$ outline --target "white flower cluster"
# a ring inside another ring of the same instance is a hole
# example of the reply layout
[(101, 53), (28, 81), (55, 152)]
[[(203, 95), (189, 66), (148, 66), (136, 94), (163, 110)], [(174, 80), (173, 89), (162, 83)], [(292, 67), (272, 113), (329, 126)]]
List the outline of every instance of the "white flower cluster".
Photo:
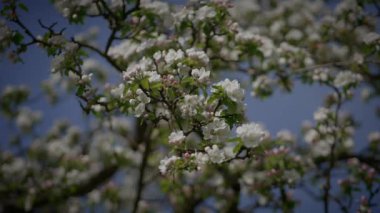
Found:
[(197, 50), (196, 48), (191, 48), (186, 50), (186, 55), (190, 58), (194, 60), (196, 60), (200, 62), (204, 65), (206, 65), (208, 64), (210, 60), (208, 56), (205, 52), (201, 50)]
[(259, 75), (252, 83), (252, 90), (251, 95), (255, 97), (258, 96), (262, 95), (264, 96), (272, 93), (272, 88), (275, 82), (270, 78), (266, 75)]
[[(353, 139), (354, 129), (352, 125), (347, 125), (343, 128), (337, 128), (335, 125), (335, 121), (331, 120), (334, 116), (338, 116), (338, 122), (347, 124), (350, 119), (350, 116), (337, 115), (330, 109), (324, 107), (320, 107), (314, 114), (314, 118), (317, 122), (316, 128), (309, 124), (305, 127), (304, 134), (304, 139), (310, 146), (313, 155), (318, 156), (326, 156), (330, 153), (332, 144), (337, 143), (336, 149), (340, 149), (349, 150), (353, 147), (354, 143)], [(339, 143), (336, 141), (339, 140)]]
[(345, 87), (353, 85), (356, 85), (362, 81), (363, 79), (361, 75), (350, 71), (343, 71), (338, 73), (334, 80), (334, 85), (337, 87)]
[(324, 107), (320, 107), (315, 113), (314, 111), (314, 120), (316, 120), (318, 122), (323, 122), (327, 120), (332, 113), (333, 112), (329, 109)]
[(182, 158), (177, 156), (166, 157), (160, 161), (159, 168), (160, 173), (164, 175), (168, 173), (170, 171), (175, 169), (175, 162), (178, 161), (186, 161), (191, 162), (195, 164), (198, 170), (203, 169), (201, 168), (209, 163), (211, 163), (220, 164), (226, 161), (227, 157), (231, 157), (233, 156), (228, 156), (227, 154), (225, 149), (220, 149), (217, 145), (213, 145), (211, 146), (207, 146), (204, 150), (199, 152), (195, 152), (190, 155), (189, 154), (185, 154), (186, 156)]
[(239, 31), (237, 35), (236, 34), (236, 39), (238, 42), (242, 42), (243, 44), (246, 42), (251, 42), (258, 45), (258, 48), (263, 55), (267, 58), (273, 56), (275, 52), (279, 50), (275, 45), (273, 41), (268, 37), (261, 35), (257, 34), (257, 32), (253, 29), (247, 30), (239, 29)]
[(123, 72), (123, 79), (128, 82), (132, 82), (136, 80), (140, 80), (144, 78), (145, 77), (149, 77), (149, 79), (155, 79), (151, 77), (156, 74), (151, 73), (153, 69), (153, 61), (149, 58), (144, 57), (144, 58), (137, 63), (136, 64), (132, 64), (128, 67), (126, 71)]
[(28, 96), (30, 90), (29, 89), (26, 85), (8, 85), (1, 91), (0, 98), (6, 98), (8, 96), (17, 96), (19, 95)]
[(12, 34), (12, 33), (11, 29), (7, 26), (3, 20), (0, 20), (0, 52), (9, 45), (11, 40)]
[(322, 139), (321, 135), (318, 131), (314, 129), (311, 129), (307, 131), (304, 136), (304, 140), (312, 147), (312, 151), (313, 155), (318, 156), (327, 156), (330, 152), (332, 143), (334, 142), (331, 137), (324, 139)]
[(4, 163), (4, 164), (0, 166), (0, 170), (4, 178), (10, 180), (15, 181), (15, 179), (18, 180), (22, 180), (25, 176), (27, 172), (27, 162), (21, 158), (16, 158), (11, 161), (12, 162), (6, 163)]
[(371, 32), (367, 34), (363, 37), (363, 42), (367, 44), (371, 44), (375, 42), (379, 42), (380, 40), (380, 34), (376, 32)]
[(210, 71), (206, 71), (205, 68), (201, 67), (203, 68), (198, 69), (194, 69), (191, 71), (191, 75), (196, 78), (199, 83), (207, 83), (209, 81), (210, 75)]
[(327, 68), (318, 68), (314, 70), (313, 73), (312, 79), (315, 81), (317, 81), (326, 82), (329, 78), (330, 70)]
[(174, 15), (176, 23), (180, 23), (184, 21), (190, 21), (194, 24), (197, 24), (205, 21), (209, 19), (213, 19), (216, 15), (216, 12), (214, 8), (210, 6), (206, 5), (203, 6), (197, 9), (193, 8), (185, 8), (179, 11)]
[(377, 142), (375, 143), (380, 143), (380, 132), (376, 131), (375, 132), (371, 132), (368, 136), (368, 138), (369, 142), (373, 143)]
[(184, 52), (180, 49), (176, 50), (172, 49), (170, 49), (166, 52), (167, 51), (160, 52), (156, 52), (154, 55), (154, 59), (159, 60), (162, 56), (167, 64), (171, 64), (175, 62), (184, 58)]
[(58, 55), (55, 55), (51, 62), (51, 72), (63, 72), (71, 68), (73, 67), (69, 67), (69, 64), (72, 64), (72, 60), (77, 56), (79, 46), (75, 43), (69, 41), (64, 38), (65, 37), (61, 35), (57, 35), (50, 38), (49, 37), (48, 43), (58, 48), (60, 51)]
[[(222, 81), (215, 84), (213, 85), (218, 86), (220, 86), (228, 97), (233, 101), (239, 104), (243, 104), (244, 97), (245, 97), (244, 91), (245, 90), (240, 87), (240, 83), (236, 80), (230, 81), (232, 80), (226, 79)], [(213, 88), (211, 91), (212, 92), (216, 92), (217, 90)]]
[(146, 104), (150, 103), (151, 99), (145, 94), (143, 90), (139, 89), (136, 90), (136, 95), (135, 99), (130, 99), (129, 102), (130, 104), (135, 106), (133, 112), (134, 113), (136, 117), (140, 117), (145, 111), (145, 108)]
[(220, 149), (219, 148), (217, 145), (213, 145), (212, 147), (207, 146), (205, 149), (205, 150), (208, 155), (210, 161), (214, 163), (219, 164), (223, 162), (226, 158), (224, 150)]
[(216, 16), (216, 12), (214, 8), (206, 5), (204, 6), (203, 6), (197, 10), (194, 18), (199, 21), (203, 21), (208, 18), (214, 18)]
[(19, 128), (24, 131), (28, 131), (32, 128), (34, 124), (41, 120), (42, 116), (42, 113), (39, 111), (33, 111), (28, 108), (21, 108), (17, 115), (16, 119), (16, 123)]
[[(158, 94), (152, 90), (165, 86), (171, 90), (183, 95), (184, 99), (176, 103), (183, 114), (182, 116), (186, 117), (194, 116), (204, 105), (205, 99), (201, 96), (188, 93), (195, 93), (187, 89), (178, 88), (172, 86), (179, 84), (183, 79), (187, 79), (192, 85), (205, 87), (209, 81), (210, 76), (210, 72), (207, 68), (209, 60), (207, 54), (200, 50), (191, 48), (184, 51), (180, 49), (172, 49), (155, 52), (151, 58), (144, 57), (136, 63), (129, 65), (123, 76), (125, 83), (110, 89), (112, 97), (121, 99), (130, 98), (129, 104), (133, 110), (129, 110), (139, 118), (145, 111), (145, 105), (150, 103), (152, 93)], [(157, 108), (157, 111), (164, 112), (168, 106), (164, 104)], [(144, 80), (148, 80), (149, 85), (141, 85)], [(138, 89), (130, 89), (135, 87), (136, 83), (140, 85)], [(162, 90), (160, 95), (166, 95)], [(157, 99), (162, 99), (162, 97), (157, 97)], [(156, 112), (158, 115), (163, 113)]]
[(292, 143), (296, 142), (296, 138), (294, 134), (293, 134), (288, 130), (282, 130), (278, 132), (276, 136), (279, 140), (287, 142)]
[(249, 124), (244, 124), (240, 126), (236, 129), (237, 136), (241, 138), (243, 142), (246, 147), (254, 147), (258, 146), (261, 142), (269, 137), (269, 131), (265, 130), (263, 126), (257, 123), (247, 123)]
[(204, 136), (204, 139), (209, 140), (213, 142), (222, 142), (229, 136), (230, 132), (230, 128), (228, 124), (222, 119), (217, 118), (213, 118), (215, 119), (210, 123), (202, 127), (202, 131)]
[[(64, 0), (55, 0), (54, 3), (55, 7), (61, 12), (64, 17), (74, 20), (77, 19), (81, 9), (83, 10), (84, 9), (89, 14), (95, 15), (99, 12), (95, 4), (90, 0), (80, 0), (76, 1)], [(115, 1), (111, 1), (107, 4), (111, 4), (113, 2), (117, 2)]]
[(191, 154), (191, 157), (193, 157), (195, 162), (197, 166), (198, 171), (199, 170), (204, 166), (210, 161), (210, 158), (208, 154), (203, 152), (196, 152)]
[(117, 98), (122, 98), (123, 100), (124, 96), (125, 88), (125, 84), (122, 83), (118, 85), (118, 86), (111, 89), (110, 88), (110, 93), (112, 97)]
[(185, 141), (186, 137), (183, 132), (184, 131), (174, 131), (176, 132), (172, 132), (169, 136), (169, 144), (175, 145), (179, 145), (183, 143)]
[(84, 59), (82, 66), (82, 70), (83, 72), (88, 74), (91, 73), (101, 73), (103, 70), (102, 66), (100, 62), (94, 59), (86, 59), (85, 61)]
[(156, 13), (156, 14), (161, 16), (170, 14), (170, 11), (169, 4), (165, 2), (159, 1), (142, 1), (141, 3), (141, 7), (147, 9), (151, 10)]
[(118, 44), (113, 46), (109, 49), (108, 55), (113, 58), (116, 59), (120, 59), (127, 62), (133, 60), (134, 56), (138, 55), (138, 56), (142, 55), (145, 51), (157, 46), (162, 46), (169, 42), (169, 41), (166, 35), (157, 35), (156, 37), (152, 38), (145, 39), (143, 42), (139, 43), (129, 39), (124, 40)]
[(185, 96), (182, 103), (181, 101), (179, 104), (179, 108), (181, 112), (184, 117), (191, 117), (195, 116), (198, 112), (199, 111), (204, 109), (205, 103), (204, 104), (205, 99), (203, 96), (197, 95), (185, 95)]
[(164, 175), (168, 173), (167, 172), (171, 169), (170, 168), (176, 161), (180, 159), (180, 158), (176, 156), (172, 156), (170, 157), (166, 157), (160, 161), (159, 169), (160, 173)]

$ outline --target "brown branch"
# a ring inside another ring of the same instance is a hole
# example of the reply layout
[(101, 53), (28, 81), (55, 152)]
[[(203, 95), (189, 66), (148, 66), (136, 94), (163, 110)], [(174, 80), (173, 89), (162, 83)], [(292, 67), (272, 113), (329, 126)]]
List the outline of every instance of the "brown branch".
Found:
[(380, 159), (374, 158), (374, 157), (357, 154), (344, 154), (337, 157), (337, 160), (342, 161), (349, 160), (347, 159), (355, 158), (359, 160), (359, 161), (368, 165), (372, 167), (376, 172), (380, 174)]
[(118, 72), (122, 72), (123, 71), (122, 67), (121, 67), (108, 55), (106, 53), (95, 47), (86, 43), (81, 42), (76, 40), (73, 38), (72, 37), (72, 42), (76, 43), (77, 44), (81, 47), (83, 47), (93, 51), (97, 53), (97, 54), (101, 56), (115, 68)]
[(136, 196), (134, 200), (132, 212), (134, 213), (138, 212), (139, 207), (139, 203), (141, 199), (144, 186), (144, 177), (146, 168), (148, 165), (148, 159), (151, 149), (151, 145), (150, 134), (149, 129), (147, 132), (146, 129), (147, 126), (146, 124), (143, 120), (143, 124), (141, 125), (137, 123), (139, 131), (142, 134), (136, 134), (140, 136), (137, 139), (137, 141), (143, 141), (145, 144), (145, 149), (143, 155), (141, 164), (139, 168), (139, 174), (136, 191)]
[[(329, 212), (330, 191), (331, 189), (331, 175), (333, 168), (334, 170), (335, 162), (335, 149), (339, 142), (339, 139), (337, 133), (338, 132), (334, 132), (333, 138), (334, 137), (333, 145), (332, 143), (328, 161), (329, 163), (326, 173), (325, 177), (326, 179), (326, 183), (324, 187), (323, 201), (324, 205), (324, 212), (327, 213)], [(334, 127), (338, 128), (338, 115), (343, 101), (342, 100), (342, 96), (340, 92), (335, 86), (331, 86), (336, 93), (338, 98), (335, 110), (334, 125)]]
[(115, 36), (117, 31), (114, 27), (114, 29), (112, 29), (111, 33), (107, 41), (106, 46), (104, 52), (105, 56), (107, 54), (112, 44), (112, 43), (115, 39)]
[(123, 18), (125, 19), (131, 14), (136, 11), (140, 9), (141, 1), (139, 0), (137, 0), (135, 6), (129, 10), (125, 13)]
[[(54, 191), (41, 191), (37, 193), (38, 195), (33, 202), (33, 206), (32, 206), (31, 210), (27, 211), (12, 200), (8, 203), (4, 202), (3, 209), (6, 212), (32, 212), (42, 207), (63, 202), (72, 197), (77, 197), (82, 196), (90, 192), (94, 189), (98, 187), (110, 179), (118, 170), (118, 166), (114, 165), (107, 167), (92, 176), (87, 181), (65, 187), (58, 193)], [(12, 193), (11, 191), (7, 194)]]

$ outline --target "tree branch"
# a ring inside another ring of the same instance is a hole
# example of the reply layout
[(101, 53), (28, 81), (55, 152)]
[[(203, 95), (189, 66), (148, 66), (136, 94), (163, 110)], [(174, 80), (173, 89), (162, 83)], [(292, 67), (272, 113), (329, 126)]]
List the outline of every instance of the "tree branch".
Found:
[[(32, 208), (29, 212), (33, 212), (39, 208), (56, 203), (54, 204), (60, 203), (66, 200), (71, 197), (76, 197), (84, 195), (88, 193), (94, 189), (98, 187), (111, 178), (118, 170), (118, 166), (112, 165), (102, 170), (95, 174), (91, 177), (85, 182), (83, 182), (65, 187), (58, 194), (53, 191), (41, 191), (37, 193), (38, 195), (34, 200)], [(20, 207), (16, 204), (14, 200), (13, 200), (3, 206), (5, 212), (27, 212), (24, 208)]]
[(144, 185), (144, 180), (145, 170), (148, 165), (148, 158), (150, 153), (151, 147), (150, 132), (145, 130), (146, 124), (147, 123), (143, 122), (145, 124), (139, 126), (140, 131), (137, 132), (142, 132), (146, 134), (144, 134), (137, 139), (145, 143), (145, 149), (143, 155), (141, 164), (139, 168), (139, 174), (136, 191), (136, 196), (134, 200), (133, 206), (132, 213), (134, 213), (138, 212), (139, 204), (139, 203), (141, 199), (143, 189), (145, 184)]

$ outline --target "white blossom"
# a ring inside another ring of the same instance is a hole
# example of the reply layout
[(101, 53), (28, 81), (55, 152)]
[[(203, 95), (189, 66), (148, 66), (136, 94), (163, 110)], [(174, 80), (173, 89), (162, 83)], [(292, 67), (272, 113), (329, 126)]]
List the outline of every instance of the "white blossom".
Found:
[(136, 117), (141, 117), (141, 116), (145, 111), (145, 105), (144, 103), (140, 103), (135, 107), (134, 112), (134, 113)]
[(376, 131), (377, 132), (371, 132), (368, 136), (368, 140), (371, 142), (380, 142), (380, 132)]
[(337, 87), (345, 87), (352, 84), (356, 84), (360, 82), (362, 80), (362, 76), (360, 74), (354, 73), (350, 71), (343, 71), (338, 73), (334, 80), (334, 85)]
[(177, 61), (184, 58), (184, 52), (181, 50), (180, 49), (176, 51), (174, 49), (170, 49), (166, 54), (165, 52), (165, 57), (164, 57), (167, 64), (171, 64), (175, 61)]
[(186, 138), (186, 137), (183, 132), (184, 131), (174, 131), (176, 132), (172, 132), (169, 136), (169, 144), (176, 145), (178, 145), (182, 143)]
[(215, 118), (212, 122), (202, 127), (202, 131), (204, 135), (204, 139), (213, 141), (214, 142), (220, 142), (227, 138), (230, 133), (230, 129), (227, 123), (222, 119)]
[(253, 89), (251, 93), (252, 96), (257, 96), (261, 94), (262, 93), (270, 93), (272, 90), (272, 86), (274, 82), (274, 81), (267, 76), (265, 75), (259, 75), (252, 83), (252, 89)]
[(150, 83), (160, 82), (161, 80), (161, 76), (155, 71), (146, 71), (144, 74), (149, 77), (148, 79)]
[(208, 56), (204, 51), (195, 49), (196, 48), (189, 48), (191, 49), (187, 49), (186, 52), (187, 56), (193, 59), (197, 60), (201, 62), (205, 65), (207, 65), (209, 62), (209, 58)]
[(207, 83), (209, 80), (210, 75), (210, 71), (206, 71), (203, 67), (199, 69), (194, 69), (191, 71), (191, 75), (196, 78), (198, 82), (203, 83)]
[(96, 112), (99, 112), (97, 113), (104, 111), (105, 110), (105, 106), (98, 104), (94, 104), (96, 105), (92, 105), (91, 108), (93, 110)]
[(12, 31), (6, 24), (3, 20), (0, 20), (0, 51), (2, 51), (2, 47), (3, 48), (7, 47), (10, 43), (12, 36)]
[(126, 60), (128, 60), (132, 55), (136, 53), (139, 45), (136, 43), (128, 39), (126, 40), (125, 40), (119, 44), (110, 48), (108, 54), (113, 58), (120, 58)]
[(304, 63), (306, 67), (309, 67), (315, 64), (315, 62), (311, 57), (307, 57), (304, 59)]
[(188, 117), (195, 116), (197, 113), (197, 108), (202, 105), (204, 98), (203, 96), (195, 95), (185, 95), (183, 103), (181, 103), (179, 107), (184, 117), (185, 116), (190, 116)]
[(96, 71), (100, 69), (101, 69), (101, 65), (97, 60), (93, 59), (87, 59), (85, 60), (84, 60), (82, 65), (82, 69), (84, 73), (91, 73), (92, 71)]
[(320, 81), (324, 82), (328, 80), (329, 75), (330, 71), (328, 68), (318, 68), (313, 71), (313, 75), (312, 77), (314, 81)]
[(191, 155), (195, 158), (195, 162), (198, 166), (198, 169), (202, 169), (200, 168), (205, 165), (209, 162), (210, 159), (208, 154), (201, 152), (196, 152)]
[(42, 113), (39, 111), (33, 111), (28, 108), (21, 108), (17, 115), (16, 119), (16, 123), (19, 128), (24, 131), (26, 131), (30, 130), (35, 123), (41, 120), (42, 116)]
[(217, 145), (213, 145), (212, 147), (207, 146), (205, 149), (205, 150), (209, 157), (209, 160), (214, 163), (218, 163), (217, 164), (221, 163), (226, 159), (225, 154), (223, 150), (219, 149)]
[(303, 35), (302, 31), (295, 29), (290, 30), (285, 36), (287, 40), (298, 40), (302, 39)]
[(216, 16), (216, 12), (215, 9), (209, 6), (206, 5), (202, 7), (197, 10), (195, 15), (195, 19), (198, 21), (203, 21), (207, 18), (213, 18)]
[(176, 161), (180, 159), (180, 158), (176, 156), (172, 156), (170, 157), (166, 157), (160, 161), (159, 170), (161, 174), (165, 175), (170, 170), (170, 166), (176, 162)]
[(371, 32), (367, 34), (363, 37), (363, 42), (367, 44), (370, 44), (375, 42), (376, 41), (380, 40), (380, 34), (379, 34), (375, 32)]
[(239, 29), (239, 31), (237, 35), (236, 36), (236, 40), (240, 42), (247, 42), (252, 41), (256, 38), (257, 34), (256, 36), (253, 32), (247, 30)]
[(26, 174), (27, 170), (27, 162), (21, 158), (15, 158), (12, 162), (1, 165), (0, 170), (5, 177), (8, 178), (23, 178)]
[(59, 72), (65, 67), (63, 66), (65, 58), (63, 58), (65, 57), (61, 54), (56, 56), (52, 59), (51, 64), (51, 71), (52, 73)]
[[(236, 80), (230, 81), (232, 80), (226, 79), (223, 81), (219, 82), (214, 85), (222, 87), (228, 97), (233, 101), (237, 103), (241, 103), (243, 101), (244, 97), (244, 91), (240, 86), (239, 82)], [(212, 92), (215, 92), (215, 89), (212, 89)]]
[(314, 129), (311, 129), (307, 131), (304, 135), (304, 139), (307, 143), (312, 144), (317, 141), (318, 141), (319, 137), (319, 133)]
[(317, 142), (313, 143), (312, 148), (312, 154), (315, 156), (328, 156), (330, 153), (331, 147), (331, 143), (328, 141), (320, 140)]
[(48, 41), (51, 44), (56, 45), (58, 46), (63, 45), (67, 42), (65, 38), (61, 35), (57, 35), (50, 37)]
[(262, 125), (255, 123), (247, 123), (249, 124), (244, 124), (240, 126), (236, 129), (237, 136), (241, 138), (242, 139), (245, 146), (250, 147), (255, 147), (259, 145), (262, 141), (268, 137), (269, 137), (269, 133), (267, 130), (266, 131)]
[(137, 97), (136, 99), (142, 103), (146, 104), (150, 102), (151, 99), (145, 94), (143, 90), (139, 89), (137, 89), (136, 92)]
[(122, 83), (120, 84), (116, 87), (111, 89), (110, 92), (113, 97), (118, 98), (123, 98), (124, 96), (125, 85)]
[(314, 119), (318, 122), (322, 122), (326, 120), (331, 112), (331, 110), (324, 107), (320, 107), (314, 114)]
[(206, 5), (207, 6), (204, 6), (200, 8), (196, 11), (196, 20), (202, 21), (206, 19), (207, 18), (212, 18), (216, 16), (216, 12), (214, 8), (211, 7)]
[(158, 51), (154, 53), (153, 56), (154, 60), (158, 62), (159, 61), (162, 59), (163, 55), (164, 54), (160, 51)]
[(282, 130), (278, 132), (276, 136), (277, 136), (277, 138), (283, 141), (291, 142), (295, 142), (296, 141), (296, 137), (288, 130)]
[(90, 83), (92, 79), (93, 73), (88, 73), (90, 74), (83, 74), (81, 77), (82, 81), (85, 83)]
[(168, 3), (160, 1), (156, 1), (148, 2), (144, 4), (144, 1), (142, 1), (142, 7), (148, 9), (152, 10), (153, 11), (157, 14), (161, 16), (169, 13), (170, 11), (170, 9)]

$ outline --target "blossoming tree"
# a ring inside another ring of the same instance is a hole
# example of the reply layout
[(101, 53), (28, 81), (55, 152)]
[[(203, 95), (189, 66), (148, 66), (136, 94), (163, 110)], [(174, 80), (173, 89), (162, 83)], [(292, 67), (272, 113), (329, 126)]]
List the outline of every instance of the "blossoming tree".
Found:
[[(0, 97), (1, 116), (18, 128), (17, 134), (4, 143), (0, 156), (0, 207), (4, 212), (41, 211), (79, 211), (100, 209), (109, 211), (144, 212), (168, 211), (181, 212), (249, 212), (264, 208), (293, 212), (303, 200), (292, 195), (297, 190), (306, 192), (326, 212), (336, 209), (346, 212), (371, 212), (379, 204), (380, 180), (380, 132), (370, 133), (368, 142), (354, 140), (355, 129), (359, 127), (354, 115), (342, 110), (342, 106), (352, 100), (365, 85), (362, 95), (366, 101), (377, 98), (380, 92), (380, 36), (376, 30), (380, 14), (380, 4), (374, 0), (313, 1), (293, 0), (242, 0), (231, 2), (224, 0), (197, 1), (191, 0), (180, 5), (172, 5), (166, 2), (142, 0), (51, 0), (55, 7), (68, 21), (66, 28), (94, 19), (104, 19), (108, 27), (106, 40), (97, 39), (95, 31), (82, 32), (78, 35), (67, 35), (64, 28), (47, 20), (38, 20), (44, 34), (36, 34), (25, 23), (29, 10), (22, 0), (3, 0), (1, 5), (0, 36), (0, 51), (14, 62), (23, 62), (23, 53), (36, 44), (52, 59), (50, 79), (41, 83), (43, 93), (53, 106), (67, 93), (76, 96), (83, 111), (92, 120), (89, 128), (78, 127), (67, 122), (58, 121), (41, 135), (35, 131), (43, 115), (27, 106), (31, 96), (28, 88), (16, 85), (4, 88)], [(270, 98), (275, 90), (283, 90), (291, 93), (295, 82), (320, 85), (331, 91), (320, 108), (316, 109), (313, 122), (305, 124), (300, 131), (302, 137), (297, 137), (288, 131), (270, 132), (261, 124), (247, 119), (246, 98)], [(236, 79), (220, 77), (222, 72), (240, 72), (246, 77), (249, 87)], [(357, 143), (365, 144), (361, 151), (354, 148)], [(111, 80), (106, 76), (116, 74), (115, 79)]]

